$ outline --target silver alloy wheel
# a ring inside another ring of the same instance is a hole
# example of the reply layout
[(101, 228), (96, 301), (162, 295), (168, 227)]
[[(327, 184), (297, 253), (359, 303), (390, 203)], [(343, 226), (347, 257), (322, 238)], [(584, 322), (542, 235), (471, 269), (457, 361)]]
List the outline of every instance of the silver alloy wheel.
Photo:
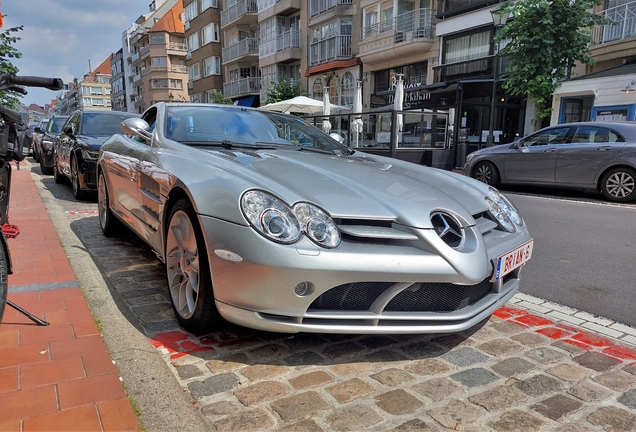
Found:
[(108, 207), (108, 199), (107, 192), (103, 175), (99, 175), (98, 180), (98, 213), (100, 225), (103, 230), (106, 226)]
[(176, 310), (183, 319), (189, 319), (196, 309), (200, 287), (199, 282), (199, 260), (197, 243), (194, 228), (187, 214), (179, 209), (171, 218), (167, 233), (166, 244), (166, 258), (167, 276), (171, 297)]
[(492, 177), (492, 171), (491, 166), (485, 163), (483, 163), (475, 168), (474, 178), (486, 184), (490, 184)]
[(609, 176), (605, 182), (605, 186), (608, 194), (613, 197), (618, 199), (628, 197), (634, 190), (635, 186), (635, 179), (630, 173), (623, 171), (617, 171)]

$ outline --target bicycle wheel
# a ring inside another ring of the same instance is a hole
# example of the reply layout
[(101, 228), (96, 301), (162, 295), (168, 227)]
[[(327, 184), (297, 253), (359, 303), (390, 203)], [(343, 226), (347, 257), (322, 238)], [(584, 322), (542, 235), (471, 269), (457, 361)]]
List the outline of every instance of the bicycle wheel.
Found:
[(7, 255), (2, 244), (0, 244), (0, 324), (2, 320), (7, 300), (8, 290), (8, 268)]

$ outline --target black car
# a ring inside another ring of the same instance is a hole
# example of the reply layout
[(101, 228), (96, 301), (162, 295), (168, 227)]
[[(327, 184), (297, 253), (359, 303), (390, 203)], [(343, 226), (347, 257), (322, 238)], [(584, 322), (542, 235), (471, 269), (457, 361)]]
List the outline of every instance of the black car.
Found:
[(49, 119), (42, 119), (39, 123), (35, 128), (33, 132), (33, 144), (32, 151), (33, 157), (36, 162), (39, 162), (40, 158), (39, 156), (40, 154), (41, 141), (45, 130), (47, 126)]
[(53, 173), (56, 183), (64, 183), (67, 179), (71, 179), (74, 196), (78, 199), (85, 199), (87, 195), (97, 190), (96, 175), (96, 164), (102, 144), (112, 135), (121, 132), (120, 125), (123, 120), (132, 117), (138, 117), (138, 114), (115, 111), (90, 111), (81, 109), (72, 113), (64, 125), (60, 134), (54, 140), (54, 164)]
[(49, 175), (53, 174), (54, 159), (53, 158), (53, 145), (55, 137), (62, 131), (62, 128), (69, 116), (67, 115), (56, 115), (49, 119), (44, 126), (40, 126), (41, 132), (37, 138), (34, 135), (33, 151), (34, 157), (40, 164), (41, 170), (43, 174)]

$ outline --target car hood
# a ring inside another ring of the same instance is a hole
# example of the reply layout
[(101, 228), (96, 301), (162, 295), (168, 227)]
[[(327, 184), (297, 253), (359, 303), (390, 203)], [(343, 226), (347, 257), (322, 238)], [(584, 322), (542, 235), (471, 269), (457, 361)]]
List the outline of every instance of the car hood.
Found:
[(251, 183), (274, 193), (290, 204), (300, 201), (309, 201), (322, 207), (335, 218), (393, 220), (413, 227), (431, 228), (430, 215), (432, 211), (442, 209), (449, 210), (465, 220), (468, 225), (474, 223), (472, 216), (487, 209), (484, 197), (488, 186), (462, 175), (394, 159), (356, 152), (353, 156), (333, 156), (301, 151), (284, 150), (249, 152), (226, 151), (218, 152), (225, 159), (233, 162), (231, 170)]
[(99, 150), (102, 146), (110, 137), (110, 135), (81, 135), (77, 136), (78, 143), (80, 142), (94, 150)]

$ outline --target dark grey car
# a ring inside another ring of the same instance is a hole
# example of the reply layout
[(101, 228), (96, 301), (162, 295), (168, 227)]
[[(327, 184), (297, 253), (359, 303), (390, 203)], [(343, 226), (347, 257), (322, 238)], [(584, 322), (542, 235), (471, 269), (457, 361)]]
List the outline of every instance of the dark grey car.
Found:
[(510, 144), (505, 144), (479, 150), (468, 155), (463, 173), (495, 187), (499, 184), (517, 184), (551, 186), (601, 191), (608, 200), (619, 202), (627, 202), (636, 200), (636, 124), (629, 122), (583, 122), (557, 125), (542, 129)]

